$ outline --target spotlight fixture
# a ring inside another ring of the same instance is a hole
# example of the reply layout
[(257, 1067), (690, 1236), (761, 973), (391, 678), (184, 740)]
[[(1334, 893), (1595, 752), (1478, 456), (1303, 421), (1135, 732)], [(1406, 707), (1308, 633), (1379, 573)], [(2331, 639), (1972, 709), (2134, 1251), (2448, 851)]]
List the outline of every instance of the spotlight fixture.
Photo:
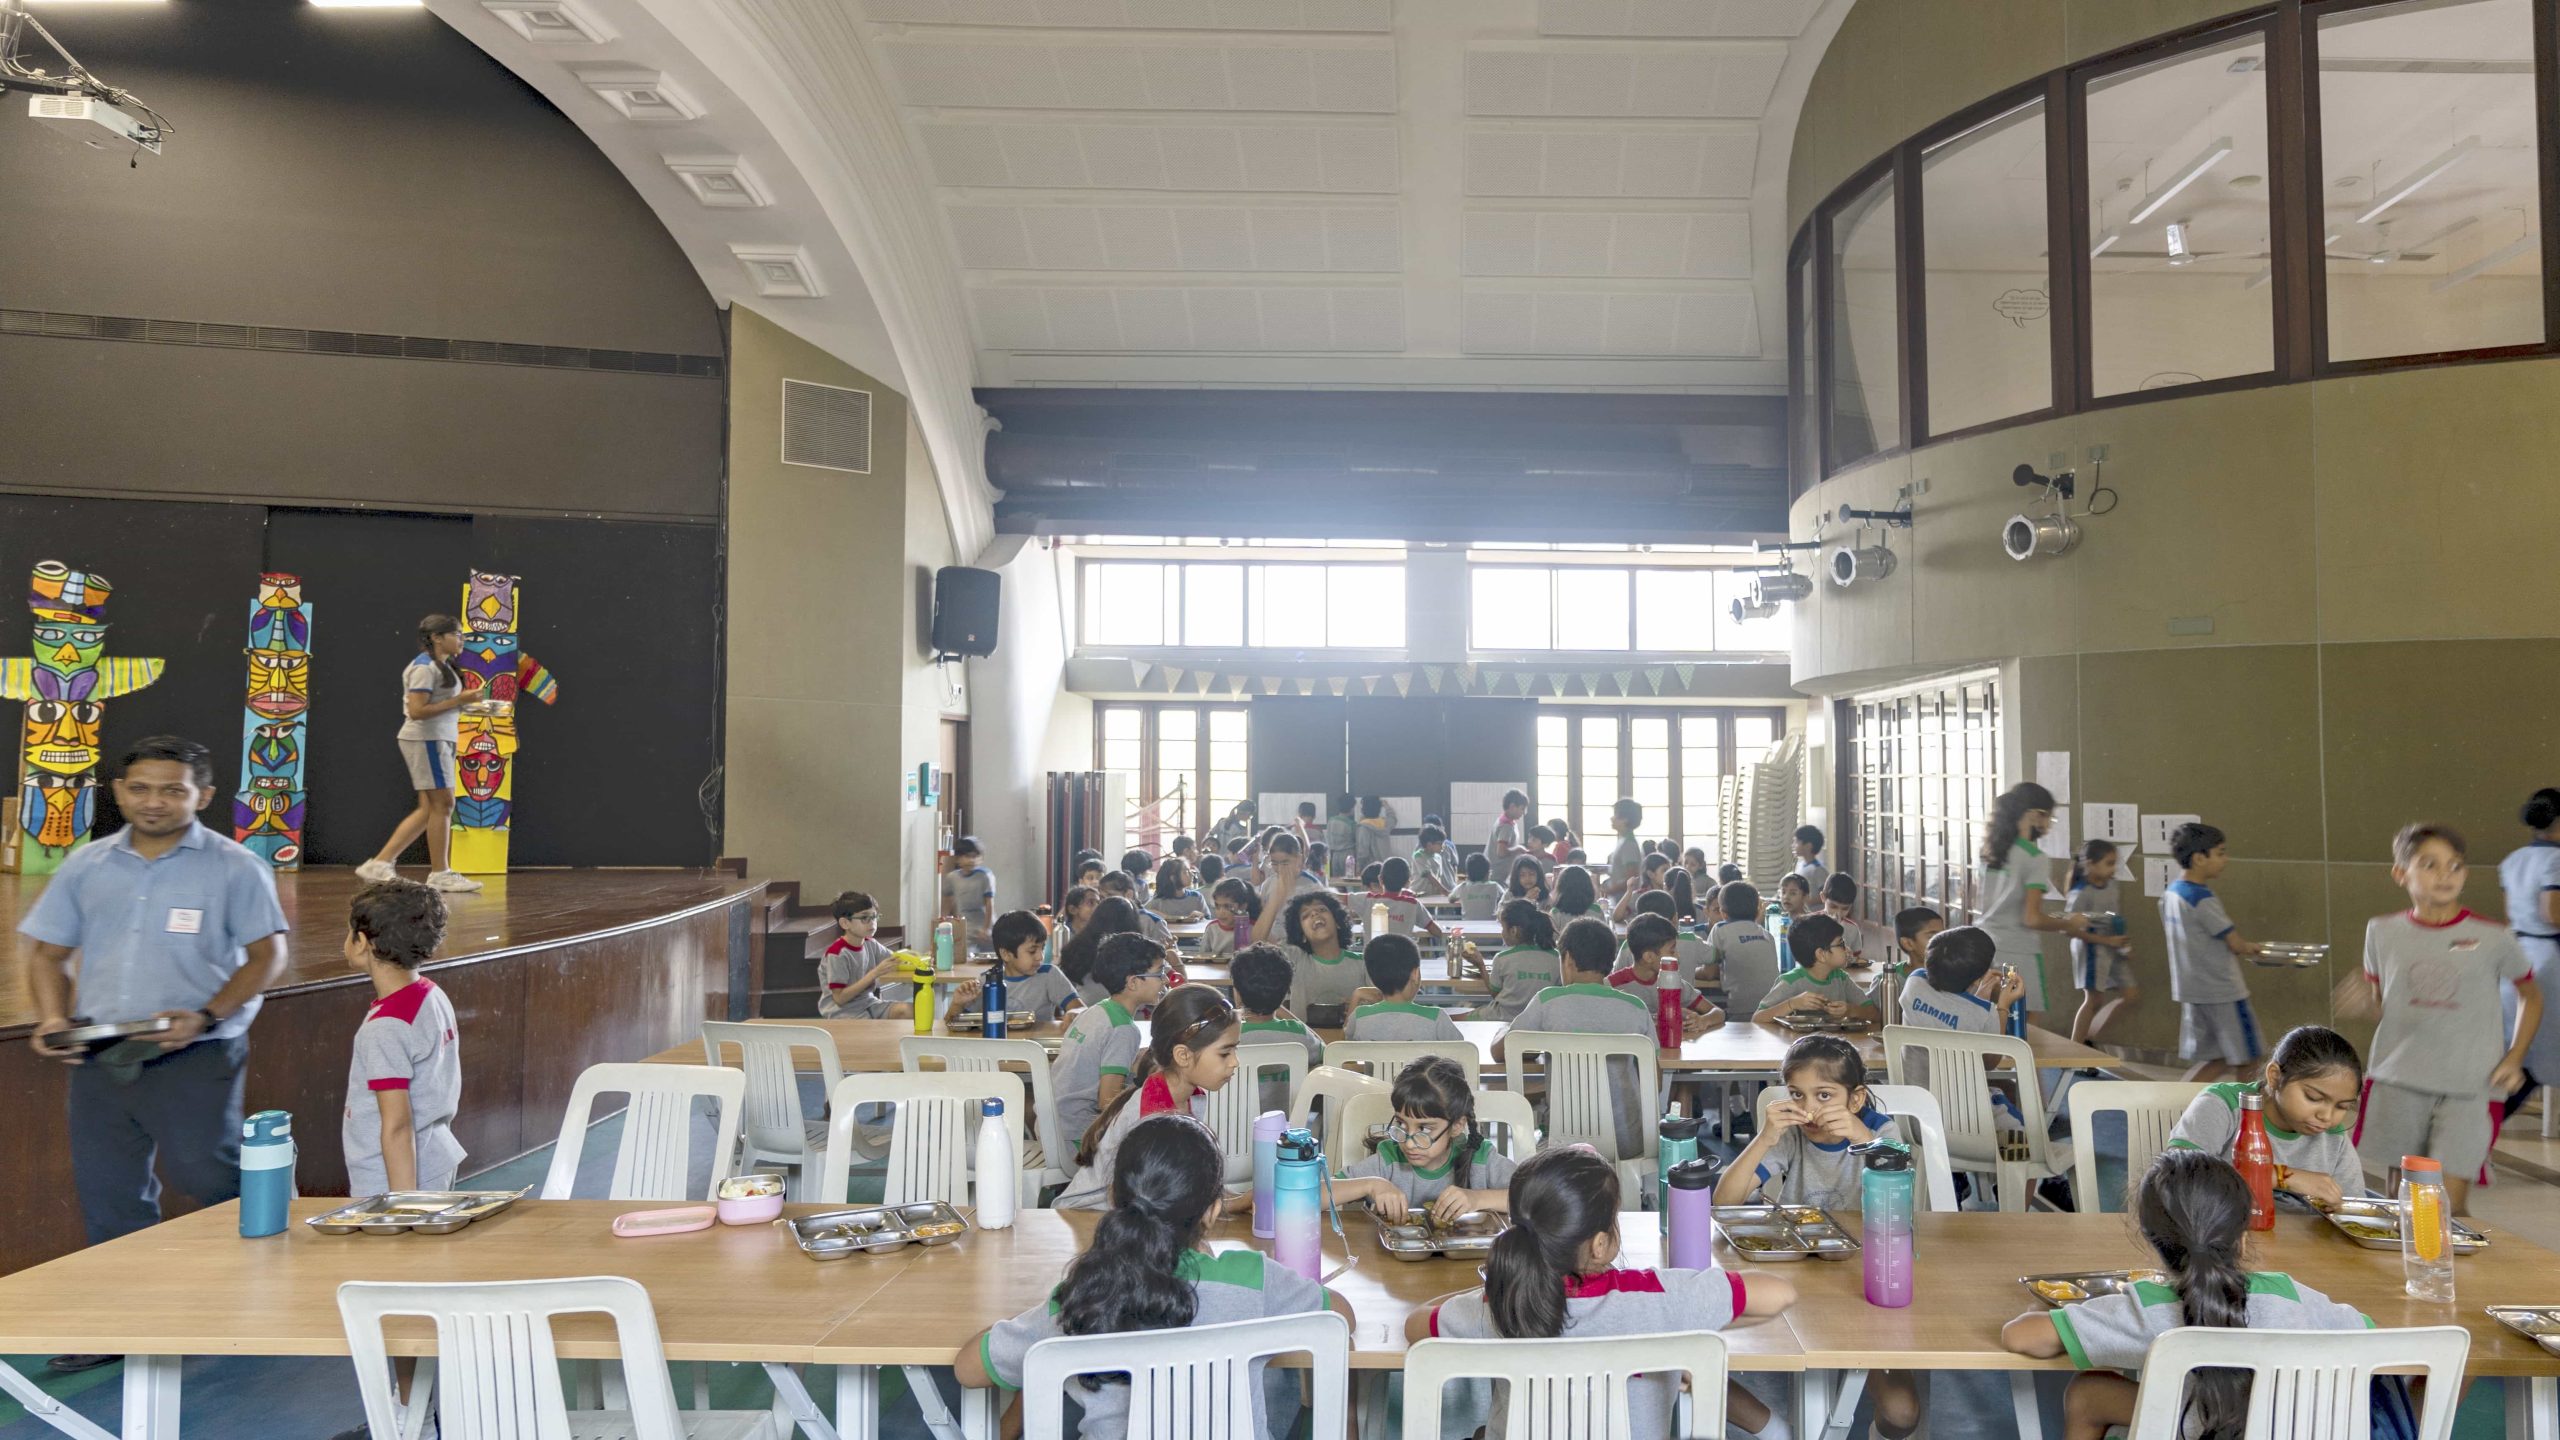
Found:
[(1802, 601), (1810, 596), (1814, 588), (1813, 577), (1787, 569), (1778, 572), (1759, 575), (1754, 580), (1754, 598), (1772, 603)]
[(1732, 619), (1738, 624), (1773, 618), (1779, 608), (1775, 603), (1754, 598), (1737, 597), (1729, 608)]
[[(2013, 469), (2012, 482), (2022, 488), (2041, 488), (2053, 508), (2046, 514), (2023, 512), (2009, 517), (2002, 525), (2002, 546), (2012, 560), (2025, 561), (2040, 556), (2058, 556), (2070, 550), (2080, 536), (2079, 517), (2106, 513), (2114, 508), (2115, 491), (2094, 480), (2090, 495), (2091, 507), (2075, 518), (2069, 507), (2078, 487), (2075, 473), (2066, 469), (2050, 476), (2038, 473), (2030, 464), (2021, 463)], [(2101, 494), (2111, 498), (2102, 509), (2096, 504)]]
[(1834, 550), (1830, 558), (1830, 571), (1833, 584), (1841, 588), (1883, 580), (1892, 574), (1898, 562), (1896, 555), (1884, 544), (1869, 546), (1844, 546)]

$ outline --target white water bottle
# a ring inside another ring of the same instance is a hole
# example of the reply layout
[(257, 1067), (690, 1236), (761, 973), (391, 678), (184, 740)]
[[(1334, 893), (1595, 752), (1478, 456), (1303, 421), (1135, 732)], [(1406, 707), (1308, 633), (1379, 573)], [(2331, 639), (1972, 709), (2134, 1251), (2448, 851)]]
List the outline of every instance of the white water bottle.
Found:
[(1384, 900), (1378, 900), (1370, 907), (1368, 939), (1373, 940), (1386, 933), (1391, 922), (1389, 907)]
[(976, 1141), (975, 1168), (976, 1226), (982, 1230), (998, 1230), (1012, 1227), (1018, 1198), (1019, 1158), (1005, 1131), (1003, 1100), (985, 1099)]

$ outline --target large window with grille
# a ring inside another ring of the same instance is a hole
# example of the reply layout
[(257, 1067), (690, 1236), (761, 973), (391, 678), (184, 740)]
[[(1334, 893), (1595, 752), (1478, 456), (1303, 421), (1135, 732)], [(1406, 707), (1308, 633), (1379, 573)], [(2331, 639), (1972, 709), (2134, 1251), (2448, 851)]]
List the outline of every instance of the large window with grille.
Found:
[(1248, 796), (1248, 730), (1246, 706), (1239, 704), (1109, 703), (1096, 705), (1096, 766), (1121, 778), (1128, 808), (1121, 846), (1141, 845), (1160, 853), (1173, 834), (1198, 834)]
[(1537, 717), (1538, 771), (1533, 793), (1533, 819), (1564, 818), (1595, 863), (1604, 860), (1615, 839), (1611, 808), (1620, 797), (1633, 798), (1645, 808), (1638, 839), (1670, 838), (1682, 846), (1698, 845), (1713, 862), (1722, 860), (1718, 805), (1720, 781), (1762, 758), (1784, 732), (1785, 712), (1777, 708), (1549, 706)]
[(1886, 923), (1899, 909), (1922, 904), (1940, 910), (1951, 924), (1968, 923), (1978, 902), (1975, 859), (1999, 784), (2000, 718), (1994, 676), (1987, 673), (1843, 700), (1838, 707), (1838, 731), (1844, 738), (1842, 770), (1843, 833), (1835, 839), (1835, 858), (1860, 884), (1859, 913), (1868, 920)]

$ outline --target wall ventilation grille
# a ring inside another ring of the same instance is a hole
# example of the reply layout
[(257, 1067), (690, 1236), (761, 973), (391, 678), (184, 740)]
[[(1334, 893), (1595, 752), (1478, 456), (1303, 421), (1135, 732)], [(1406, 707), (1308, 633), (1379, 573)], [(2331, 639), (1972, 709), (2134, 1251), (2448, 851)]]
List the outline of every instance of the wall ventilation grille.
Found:
[(726, 369), (721, 356), (588, 348), (152, 318), (122, 317), (0, 308), (0, 333), (334, 355), (345, 355), (720, 379)]
[(787, 379), (782, 382), (782, 463), (859, 474), (871, 474), (872, 397), (868, 391)]

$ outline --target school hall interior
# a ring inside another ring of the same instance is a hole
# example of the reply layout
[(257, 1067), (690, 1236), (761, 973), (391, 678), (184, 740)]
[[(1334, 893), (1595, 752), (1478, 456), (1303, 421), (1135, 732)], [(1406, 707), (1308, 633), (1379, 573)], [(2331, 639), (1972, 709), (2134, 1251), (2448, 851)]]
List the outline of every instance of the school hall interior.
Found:
[[(0, 1440), (627, 1434), (646, 1440), (1580, 1434), (1789, 1436), (2239, 1436), (2233, 1364), (2305, 1434), (2560, 1437), (2560, 699), (2560, 610), (2543, 575), (2560, 510), (2560, 8), (2541, 0), (0, 0), (0, 576), (28, 576), (28, 617), (0, 606), (0, 691), (25, 706), (18, 786), (0, 788), (0, 1370)], [(1182, 1429), (1168, 1396), (1212, 1377), (1222, 1410)]]

